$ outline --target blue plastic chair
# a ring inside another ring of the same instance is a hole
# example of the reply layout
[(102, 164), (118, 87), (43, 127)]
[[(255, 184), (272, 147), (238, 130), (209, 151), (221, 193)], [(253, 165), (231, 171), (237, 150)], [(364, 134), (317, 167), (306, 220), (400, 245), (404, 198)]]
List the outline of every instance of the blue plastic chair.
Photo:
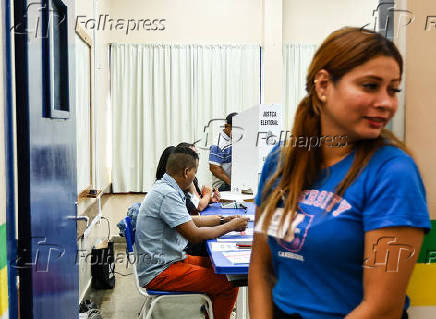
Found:
[(186, 298), (191, 304), (193, 296), (197, 297), (202, 303), (198, 306), (204, 309), (210, 319), (213, 319), (212, 302), (210, 298), (205, 294), (193, 292), (182, 292), (160, 291), (151, 290), (141, 287), (139, 283), (139, 279), (137, 275), (135, 252), (134, 251), (135, 234), (131, 224), (131, 219), (128, 215), (122, 221), (126, 228), (125, 235), (127, 247), (128, 260), (132, 265), (134, 275), (138, 292), (145, 297), (145, 301), (139, 313), (139, 318), (150, 319), (154, 309), (158, 302), (174, 298), (181, 299)]

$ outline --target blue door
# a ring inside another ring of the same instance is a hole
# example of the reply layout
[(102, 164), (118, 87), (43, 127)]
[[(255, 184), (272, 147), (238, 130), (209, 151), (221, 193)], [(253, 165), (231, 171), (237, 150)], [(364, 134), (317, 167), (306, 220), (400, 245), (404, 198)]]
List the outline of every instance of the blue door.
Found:
[(18, 269), (20, 290), (20, 318), (32, 319), (61, 318), (78, 318), (78, 266), (76, 262), (77, 244), (76, 240), (77, 229), (75, 220), (77, 195), (76, 180), (76, 146), (74, 86), (74, 0), (52, 0), (34, 1), (15, 0), (14, 5), (14, 27), (12, 31), (15, 38), (16, 110), (18, 183), (18, 257), (14, 266)]

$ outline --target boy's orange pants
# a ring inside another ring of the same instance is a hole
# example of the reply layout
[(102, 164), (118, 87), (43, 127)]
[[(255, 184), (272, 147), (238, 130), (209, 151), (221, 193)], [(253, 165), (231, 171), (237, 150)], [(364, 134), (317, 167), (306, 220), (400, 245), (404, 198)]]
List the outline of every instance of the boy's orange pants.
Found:
[(213, 313), (215, 319), (229, 319), (237, 297), (238, 292), (238, 288), (232, 287), (232, 285), (227, 279), (225, 275), (219, 275), (214, 273), (210, 260), (206, 257), (192, 256), (188, 255), (186, 259), (182, 261), (173, 264), (147, 284), (146, 288), (153, 290), (170, 291), (200, 292), (206, 294), (211, 298), (213, 305)]

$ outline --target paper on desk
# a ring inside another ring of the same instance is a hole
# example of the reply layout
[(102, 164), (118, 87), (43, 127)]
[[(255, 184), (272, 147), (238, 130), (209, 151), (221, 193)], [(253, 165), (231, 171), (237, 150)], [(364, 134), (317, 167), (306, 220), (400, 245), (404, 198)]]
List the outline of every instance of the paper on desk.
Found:
[(251, 250), (241, 250), (243, 251), (231, 252), (224, 252), (223, 254), (228, 260), (234, 264), (243, 264), (248, 263), (250, 262)]
[(251, 243), (253, 240), (253, 238), (244, 238), (234, 237), (232, 238), (216, 238), (217, 242), (228, 242), (247, 243)]
[(227, 251), (236, 250), (238, 249), (235, 242), (231, 243), (225, 243), (213, 242), (211, 245), (212, 252), (213, 251)]
[(253, 228), (247, 228), (246, 230), (241, 232), (235, 231), (233, 231), (229, 232), (219, 238), (225, 238), (237, 236), (252, 236), (253, 234)]
[(243, 194), (235, 192), (225, 191), (221, 192), (220, 193), (220, 199), (226, 201), (237, 201), (252, 200), (254, 197), (254, 195)]
[(251, 228), (247, 228), (244, 232), (241, 233), (243, 233), (247, 236), (253, 236), (253, 230), (255, 229)]

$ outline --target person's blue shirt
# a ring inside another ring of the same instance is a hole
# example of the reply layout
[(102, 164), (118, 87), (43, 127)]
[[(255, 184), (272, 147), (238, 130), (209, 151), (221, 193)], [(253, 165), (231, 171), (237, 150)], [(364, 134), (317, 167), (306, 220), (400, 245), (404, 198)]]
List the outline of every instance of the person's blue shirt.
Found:
[[(363, 298), (362, 278), (364, 266), (373, 266), (363, 261), (364, 238), (365, 232), (383, 227), (406, 226), (424, 228), (427, 232), (430, 228), (430, 222), (423, 183), (413, 159), (400, 149), (392, 146), (384, 146), (375, 153), (366, 167), (347, 189), (342, 197), (333, 197), (337, 185), (342, 181), (352, 164), (356, 152), (351, 153), (340, 162), (322, 171), (321, 176), (311, 188), (303, 191), (300, 197), (297, 217), (290, 228), (294, 228), (293, 236), (282, 239), (279, 233), (272, 237), (269, 232), (268, 241), (271, 250), (273, 267), (277, 281), (272, 291), (274, 303), (285, 313), (299, 313), (304, 319), (325, 319), (342, 318), (360, 304)], [(255, 201), (256, 205), (260, 207), (265, 184), (275, 171), (280, 160), (280, 149), (277, 145), (267, 158), (263, 168)], [(394, 238), (389, 242), (380, 242), (379, 251), (387, 249), (387, 245), (396, 243)], [(385, 266), (387, 271), (393, 271), (396, 265), (388, 261)], [(410, 302), (406, 299), (405, 310)], [(280, 207), (275, 212), (280, 215)], [(274, 229), (274, 224), (268, 230)]]
[[(232, 158), (232, 140), (226, 133), (222, 132), (219, 135), (217, 144), (210, 147), (209, 159), (209, 163), (217, 166), (221, 166), (227, 176), (231, 178)], [(212, 184), (214, 188), (218, 188), (225, 182), (220, 179), (212, 175)]]
[(144, 287), (152, 280), (172, 264), (185, 259), (186, 255), (185, 251), (188, 241), (174, 228), (191, 220), (191, 218), (186, 207), (186, 200), (185, 195), (176, 182), (170, 175), (165, 174), (162, 178), (154, 183), (150, 191), (146, 196), (140, 207), (136, 225), (135, 245), (137, 256), (137, 271), (140, 285)]

